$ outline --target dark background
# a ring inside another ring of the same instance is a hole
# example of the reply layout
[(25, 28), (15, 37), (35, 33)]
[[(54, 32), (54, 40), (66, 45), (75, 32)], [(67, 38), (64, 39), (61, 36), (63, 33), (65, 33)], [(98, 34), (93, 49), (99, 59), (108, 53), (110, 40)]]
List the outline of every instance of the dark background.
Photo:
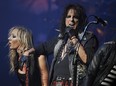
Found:
[[(8, 36), (7, 35), (10, 28), (14, 26), (19, 25), (24, 26), (32, 30), (32, 31), (34, 38), (34, 44), (37, 45), (39, 44), (37, 43), (43, 42), (47, 40), (51, 39), (56, 36), (57, 36), (58, 32), (55, 31), (55, 29), (59, 29), (59, 27), (61, 16), (63, 12), (64, 6), (69, 3), (75, 3), (77, 2), (84, 6), (86, 9), (88, 17), (90, 15), (96, 15), (102, 18), (103, 19), (108, 21), (108, 25), (106, 27), (102, 27), (100, 24), (96, 25), (92, 25), (88, 30), (93, 31), (96, 36), (98, 37), (100, 45), (107, 41), (111, 40), (116, 39), (116, 0), (0, 0), (0, 86), (18, 86), (18, 80), (15, 74), (13, 75), (9, 74), (9, 67), (8, 48), (7, 44), (8, 40), (7, 41)], [(52, 58), (48, 59), (48, 60), (50, 64), (51, 59)]]

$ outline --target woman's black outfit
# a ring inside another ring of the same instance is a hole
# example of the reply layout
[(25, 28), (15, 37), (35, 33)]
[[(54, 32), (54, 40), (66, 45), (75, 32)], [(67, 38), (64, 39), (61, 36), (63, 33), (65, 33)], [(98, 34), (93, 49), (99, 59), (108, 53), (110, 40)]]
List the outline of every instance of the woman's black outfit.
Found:
[[(35, 57), (34, 54), (32, 54), (28, 57), (22, 56), (20, 60), (18, 60), (18, 54), (15, 60), (15, 71), (17, 75), (20, 82), (21, 86), (41, 86), (41, 77), (40, 79), (41, 75), (40, 77), (40, 72), (37, 61), (38, 61), (37, 58), (33, 58)], [(26, 74), (20, 74), (18, 73), (18, 69), (22, 69), (24, 62), (26, 65), (26, 72), (27, 70)]]
[(116, 42), (114, 41), (110, 41), (112, 42), (107, 42), (102, 45), (97, 51), (90, 65), (89, 66), (87, 76), (85, 82), (85, 86), (116, 86), (112, 83), (115, 83), (114, 80), (116, 81)]

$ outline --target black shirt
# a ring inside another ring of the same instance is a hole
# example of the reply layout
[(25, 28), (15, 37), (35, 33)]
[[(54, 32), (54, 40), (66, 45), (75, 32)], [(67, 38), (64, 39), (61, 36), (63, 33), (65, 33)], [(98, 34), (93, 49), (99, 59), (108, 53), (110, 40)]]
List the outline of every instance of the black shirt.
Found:
[(56, 62), (54, 66), (53, 79), (54, 80), (58, 77), (63, 77), (61, 78), (69, 79), (70, 75), (69, 68), (69, 64), (68, 57), (64, 57), (64, 59), (62, 61), (60, 57), (59, 57)]

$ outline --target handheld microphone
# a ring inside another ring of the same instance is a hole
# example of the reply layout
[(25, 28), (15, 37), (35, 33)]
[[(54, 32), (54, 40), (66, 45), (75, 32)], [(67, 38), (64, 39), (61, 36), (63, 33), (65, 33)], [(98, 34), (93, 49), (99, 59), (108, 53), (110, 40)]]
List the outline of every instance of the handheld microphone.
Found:
[(71, 37), (77, 35), (75, 33), (75, 29), (74, 31), (73, 27), (66, 27), (65, 32), (66, 35), (67, 33), (70, 39)]
[(66, 33), (64, 37), (64, 44), (66, 44), (69, 37), (67, 33)]
[(70, 32), (72, 28), (70, 27), (66, 27), (65, 29), (64, 42), (65, 45), (68, 39), (69, 37), (70, 39)]
[(97, 23), (101, 23), (102, 26), (105, 26), (109, 23), (107, 21), (102, 19), (102, 18), (95, 16), (93, 16), (97, 19)]
[(69, 37), (71, 40), (71, 37), (76, 36), (76, 31), (72, 28), (74, 27), (66, 27), (65, 30), (65, 35), (64, 40), (66, 44), (67, 41)]

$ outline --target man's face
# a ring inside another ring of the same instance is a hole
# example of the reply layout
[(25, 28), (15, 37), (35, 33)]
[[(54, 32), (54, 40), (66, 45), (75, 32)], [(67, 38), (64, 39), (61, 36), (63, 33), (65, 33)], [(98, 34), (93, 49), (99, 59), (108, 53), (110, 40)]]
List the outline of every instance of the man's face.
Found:
[(73, 29), (77, 29), (76, 28), (78, 25), (78, 21), (79, 21), (76, 15), (76, 11), (74, 9), (70, 9), (68, 12), (66, 17), (65, 20), (66, 27), (72, 27)]

